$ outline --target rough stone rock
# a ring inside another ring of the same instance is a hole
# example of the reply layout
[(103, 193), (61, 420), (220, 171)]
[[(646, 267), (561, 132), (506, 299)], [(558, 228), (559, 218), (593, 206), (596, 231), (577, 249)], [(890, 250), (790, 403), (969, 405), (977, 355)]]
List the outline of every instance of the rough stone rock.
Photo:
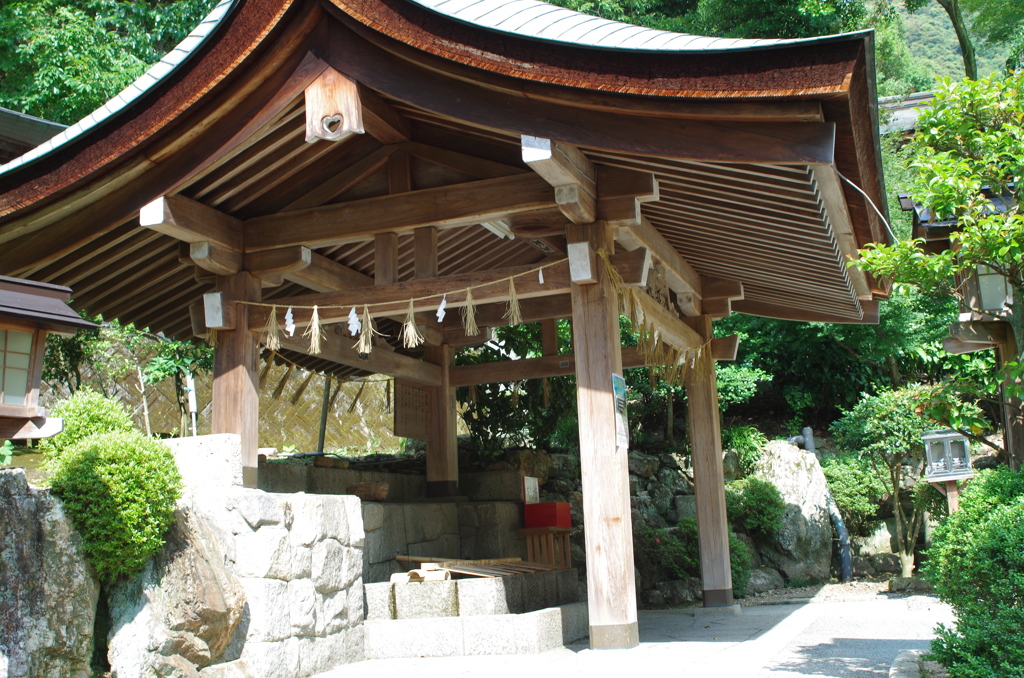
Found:
[(871, 536), (865, 537), (853, 537), (852, 542), (853, 551), (857, 555), (867, 557), (878, 554), (890, 554), (894, 552), (895, 546), (893, 535), (895, 531), (895, 522), (892, 518), (879, 524)]
[(655, 509), (662, 517), (667, 519), (669, 513), (674, 507), (673, 501), (674, 495), (671, 489), (656, 485), (650, 494), (652, 503)]
[(651, 590), (643, 591), (641, 597), (644, 609), (661, 609), (667, 607), (664, 596), (661, 591), (652, 588)]
[(163, 656), (159, 655), (152, 659), (151, 666), (156, 675), (160, 678), (199, 678), (197, 667), (180, 655)]
[(660, 462), (657, 457), (635, 453), (630, 453), (628, 463), (630, 474), (636, 475), (649, 479), (655, 477), (660, 467)]
[(668, 489), (674, 494), (690, 495), (694, 494), (693, 484), (671, 456), (666, 455), (662, 457), (662, 465), (657, 474), (657, 481), (660, 486)]
[(851, 564), (853, 575), (856, 577), (870, 577), (875, 575), (876, 571), (867, 557), (855, 556), (851, 558)]
[(255, 674), (244, 660), (236, 660), (229, 662), (220, 664), (212, 665), (201, 670), (199, 673), (199, 678), (255, 678)]
[(642, 491), (631, 497), (631, 504), (634, 528), (638, 527), (642, 524), (654, 528), (662, 528), (667, 526), (666, 522), (660, 514), (651, 499), (649, 492)]
[(580, 461), (578, 456), (569, 454), (548, 454), (551, 461), (551, 468), (549, 472), (549, 480), (556, 479), (574, 480), (581, 477)]
[(756, 545), (753, 539), (749, 535), (742, 533), (736, 533), (735, 536), (746, 545), (750, 554), (750, 568), (755, 569), (762, 566), (762, 561)]
[(925, 580), (913, 577), (893, 577), (889, 582), (889, 591), (894, 592), (932, 593), (934, 590), (931, 584)]
[(784, 588), (785, 583), (781, 575), (775, 569), (766, 567), (752, 569), (749, 580), (745, 590), (747, 595), (754, 595)]
[(241, 583), (225, 566), (225, 558), (216, 536), (203, 517), (179, 508), (174, 524), (167, 533), (165, 545), (137, 577), (112, 585), (108, 599), (112, 618), (112, 629), (108, 642), (108, 655), (113, 675), (123, 678), (146, 675), (150, 668), (157, 672), (157, 664), (172, 666), (159, 657), (179, 656), (198, 667), (203, 667), (217, 661), (225, 651), (241, 621), (246, 599)]
[(573, 525), (583, 525), (584, 519), (584, 515), (581, 492), (574, 492), (569, 497), (570, 511), (570, 515)]
[(877, 554), (870, 556), (868, 560), (873, 568), (878, 572), (898, 574), (902, 572), (902, 567), (898, 555), (891, 554)]
[(676, 607), (690, 604), (702, 600), (703, 594), (702, 581), (698, 578), (687, 578), (687, 579), (659, 582), (655, 587), (657, 591), (661, 592), (666, 604), (670, 607)]
[(982, 455), (972, 460), (971, 464), (973, 469), (978, 470), (996, 468), (1000, 466), (1000, 460), (998, 455), (993, 454), (989, 455)]
[(676, 517), (676, 522), (685, 517), (696, 519), (696, 500), (694, 495), (685, 495), (683, 496), (677, 496), (674, 498)]
[(727, 449), (723, 451), (723, 467), (724, 481), (729, 482), (743, 478), (744, 474), (738, 453), (735, 449)]
[(61, 502), (47, 490), (29, 487), (22, 469), (0, 470), (0, 627), (0, 676), (7, 678), (84, 678), (91, 675), (89, 666), (93, 650), (93, 631), (100, 586), (82, 551), (82, 540), (64, 511)]
[(518, 470), (525, 475), (538, 478), (538, 484), (543, 485), (547, 482), (552, 466), (552, 460), (546, 451), (534, 449), (523, 448), (511, 450), (506, 454), (505, 459), (514, 470)]
[(832, 544), (832, 528), (826, 502), (826, 481), (816, 456), (784, 441), (772, 441), (766, 448), (754, 471), (754, 476), (773, 483), (779, 490), (787, 506), (782, 527), (761, 551), (764, 561), (782, 572), (786, 578), (817, 582), (829, 579)]

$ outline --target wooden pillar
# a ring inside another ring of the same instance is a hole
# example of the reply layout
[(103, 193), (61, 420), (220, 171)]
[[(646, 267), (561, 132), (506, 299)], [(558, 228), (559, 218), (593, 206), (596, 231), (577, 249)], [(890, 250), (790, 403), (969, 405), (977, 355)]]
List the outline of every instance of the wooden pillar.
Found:
[[(586, 550), (590, 637), (591, 649), (633, 648), (639, 644), (628, 472), (628, 449), (616, 445), (616, 411), (612, 374), (622, 375), (618, 301), (602, 261), (598, 258), (598, 283), (572, 286), (573, 337), (577, 376), (577, 394)], [(612, 231), (604, 221), (583, 226), (567, 226), (569, 242), (589, 242), (594, 250), (614, 248)]]
[[(234, 330), (218, 330), (214, 358), (214, 378), (212, 400), (212, 433), (237, 433), (241, 438), (243, 486), (257, 487), (259, 409), (257, 360), (258, 356), (257, 335), (250, 330), (248, 321), (250, 306), (235, 303)], [(218, 290), (224, 294), (225, 303), (260, 300), (260, 280), (245, 271), (229, 276), (218, 277)]]
[(442, 382), (440, 386), (432, 389), (433, 416), (432, 437), (427, 441), (426, 458), (426, 485), (427, 495), (433, 497), (458, 496), (458, 474), (457, 413), (455, 388), (450, 386), (450, 369), (453, 362), (454, 351), (448, 344), (435, 347), (424, 346), (424, 359), (441, 367)]
[[(729, 531), (725, 503), (719, 406), (714, 361), (709, 354), (702, 357), (703, 366), (688, 372), (686, 382), (689, 411), (688, 422), (693, 461), (700, 556), (703, 585), (704, 607), (730, 606), (733, 601), (729, 546)], [(712, 320), (708, 315), (683, 319), (707, 341), (712, 335)]]
[[(450, 384), (450, 369), (453, 363), (454, 351), (450, 346), (444, 344), (434, 347), (424, 346), (424, 360), (441, 366), (442, 384), (432, 390), (433, 417), (432, 436), (427, 442), (426, 456), (427, 474), (427, 495), (433, 497), (456, 496), (458, 492), (457, 408), (455, 390)], [(437, 277), (438, 267), (437, 247), (438, 235), (436, 227), (426, 226), (414, 230), (414, 275), (416, 279)]]

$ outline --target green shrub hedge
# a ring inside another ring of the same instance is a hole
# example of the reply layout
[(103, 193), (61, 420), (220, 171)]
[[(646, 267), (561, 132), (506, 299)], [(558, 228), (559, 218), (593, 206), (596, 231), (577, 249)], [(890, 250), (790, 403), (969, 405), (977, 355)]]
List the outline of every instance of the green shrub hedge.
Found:
[(850, 534), (858, 536), (869, 536), (880, 522), (877, 516), (886, 495), (886, 486), (873, 469), (869, 460), (861, 457), (855, 452), (848, 452), (822, 458), (821, 465), (830, 491), (837, 505)]
[(941, 598), (953, 607), (958, 622), (952, 627), (939, 626), (931, 648), (937, 659), (948, 669), (950, 678), (1024, 678), (1024, 642), (1020, 639), (1024, 628), (1024, 474), (1005, 469), (983, 471), (970, 482), (961, 497), (961, 509), (947, 518), (936, 530), (924, 572)]
[(83, 538), (85, 552), (101, 580), (108, 582), (137, 573), (145, 563), (164, 543), (163, 536), (173, 521), (175, 503), (181, 493), (182, 481), (173, 457), (166, 445), (135, 431), (116, 431), (91, 436), (64, 450), (52, 461), (51, 488), (62, 501), (67, 512)]
[(786, 505), (778, 489), (771, 482), (755, 478), (749, 478), (727, 483), (725, 489), (727, 514), (730, 524), (734, 530), (745, 532), (755, 539), (764, 540), (769, 538), (778, 530), (782, 528), (786, 509)]
[[(645, 526), (634, 532), (634, 562), (642, 577), (660, 581), (664, 581), (701, 576), (697, 522), (692, 518), (681, 518), (677, 530), (655, 529)], [(741, 598), (749, 581), (751, 553), (745, 544), (730, 530), (729, 537), (731, 568), (734, 595)]]
[(133, 430), (134, 426), (130, 413), (120, 401), (106, 397), (92, 389), (82, 388), (67, 398), (59, 401), (51, 408), (51, 416), (63, 418), (64, 428), (62, 432), (48, 439), (44, 439), (40, 445), (44, 452), (51, 456), (59, 455), (62, 451), (70, 448), (91, 435), (116, 431), (124, 432)]

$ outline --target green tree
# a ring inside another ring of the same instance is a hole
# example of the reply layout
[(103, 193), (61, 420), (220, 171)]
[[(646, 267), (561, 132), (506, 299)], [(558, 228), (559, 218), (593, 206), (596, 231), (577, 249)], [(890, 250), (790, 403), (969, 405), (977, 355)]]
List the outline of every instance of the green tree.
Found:
[[(935, 0), (946, 13), (955, 31), (960, 48), (966, 75), (972, 79), (977, 79), (978, 72), (975, 48), (969, 32), (964, 13), (960, 0)], [(905, 6), (908, 11), (913, 12), (927, 4), (929, 0), (905, 0)]]
[(21, 0), (0, 4), (0, 105), (66, 124), (74, 123), (117, 94), (191, 31), (212, 7), (216, 0), (180, 0), (176, 2), (95, 0)]
[(926, 510), (920, 501), (911, 502), (909, 506), (901, 498), (901, 490), (908, 484), (929, 487), (921, 479), (925, 471), (924, 448), (921, 436), (934, 424), (915, 411), (921, 395), (919, 386), (901, 389), (866, 397), (834, 424), (831, 429), (841, 449), (856, 453), (869, 460), (876, 475), (883, 484), (890, 499), (896, 525), (895, 538), (899, 552), (903, 577), (913, 575), (915, 548)]
[[(1001, 79), (993, 77), (959, 82), (941, 81), (932, 107), (918, 120), (918, 134), (909, 146), (917, 173), (912, 195), (936, 218), (955, 221), (950, 248), (937, 253), (927, 252), (921, 239), (905, 239), (890, 245), (873, 245), (861, 252), (860, 266), (875, 276), (890, 277), (928, 293), (958, 297), (965, 307), (971, 301), (963, 296), (959, 282), (982, 265), (1002, 276), (1013, 295), (1003, 316), (1013, 333), (1018, 350), (1001, 373), (992, 372), (981, 384), (955, 383), (935, 390), (928, 399), (929, 414), (950, 421), (957, 428), (976, 435), (980, 421), (958, 408), (956, 393), (966, 394), (966, 399), (997, 398), (1001, 383), (1009, 380), (1008, 396), (1021, 396), (1021, 353), (1024, 349), (1024, 312), (1019, 308), (1024, 301), (1024, 216), (1019, 211), (1019, 200), (1024, 168), (1024, 72)], [(993, 196), (1006, 202), (998, 209)], [(1024, 460), (1020, 450), (1011, 453)]]

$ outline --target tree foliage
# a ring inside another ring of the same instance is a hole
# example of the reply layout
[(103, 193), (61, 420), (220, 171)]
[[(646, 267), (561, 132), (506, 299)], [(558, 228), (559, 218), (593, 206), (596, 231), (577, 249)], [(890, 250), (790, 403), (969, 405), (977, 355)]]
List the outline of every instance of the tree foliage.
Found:
[(216, 0), (178, 0), (174, 2), (135, 0), (18, 0), (0, 4), (0, 105), (66, 124), (72, 124), (100, 106), (134, 80), (192, 30), (212, 7)]

